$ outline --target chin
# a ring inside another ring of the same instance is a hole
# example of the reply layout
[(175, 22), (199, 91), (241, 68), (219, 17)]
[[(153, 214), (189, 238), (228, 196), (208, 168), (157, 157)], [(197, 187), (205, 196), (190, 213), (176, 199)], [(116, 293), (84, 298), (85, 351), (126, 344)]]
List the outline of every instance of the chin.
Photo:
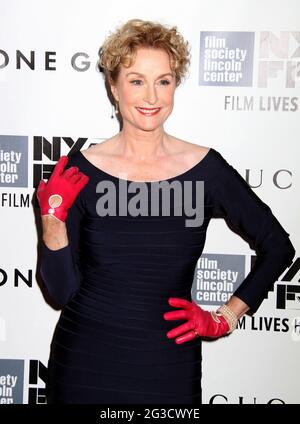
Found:
[(143, 131), (152, 131), (157, 130), (157, 129), (162, 127), (163, 125), (163, 123), (162, 123), (158, 125), (139, 125), (136, 127)]

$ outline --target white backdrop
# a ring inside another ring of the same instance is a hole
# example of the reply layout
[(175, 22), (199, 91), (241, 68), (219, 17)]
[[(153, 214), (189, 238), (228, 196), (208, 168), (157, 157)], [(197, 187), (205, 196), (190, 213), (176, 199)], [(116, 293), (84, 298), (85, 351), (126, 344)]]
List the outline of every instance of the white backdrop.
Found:
[[(290, 236), (295, 248), (299, 250), (299, 227), (297, 220), (299, 213), (299, 151), (298, 136), (300, 128), (299, 104), (300, 72), (300, 3), (296, 0), (213, 0), (209, 1), (189, 0), (184, 2), (164, 1), (116, 0), (110, 3), (93, 0), (26, 0), (1, 0), (0, 8), (0, 154), (11, 151), (23, 153), (17, 172), (18, 178), (14, 185), (4, 177), (10, 173), (5, 158), (0, 156), (0, 259), (0, 402), (44, 403), (44, 374), (52, 335), (59, 313), (47, 304), (35, 279), (37, 270), (37, 236), (32, 199), (37, 177), (42, 165), (56, 164), (55, 153), (67, 154), (73, 141), (84, 139), (83, 149), (118, 132), (118, 122), (110, 118), (111, 110), (101, 75), (96, 71), (97, 51), (105, 37), (118, 25), (132, 18), (155, 20), (168, 25), (175, 25), (191, 45), (192, 60), (189, 77), (177, 90), (174, 110), (165, 126), (167, 132), (188, 141), (216, 148), (250, 183), (256, 192), (270, 207)], [(300, 372), (298, 367), (300, 348), (300, 309), (297, 253), (293, 266), (282, 275), (253, 318), (246, 317), (245, 328), (238, 329), (229, 337), (213, 342), (203, 342), (203, 403), (300, 403)], [(254, 35), (253, 62), (246, 65), (254, 73), (249, 86), (200, 85), (200, 40), (207, 31), (234, 35), (238, 46), (242, 39), (241, 32)], [(255, 254), (241, 238), (230, 231), (223, 220), (213, 220), (209, 225), (204, 254), (221, 255), (229, 260), (239, 254), (246, 264), (245, 273), (249, 272), (251, 255)], [(44, 153), (38, 156), (42, 136), (55, 146), (50, 156)], [(291, 297), (279, 298), (284, 307), (278, 308), (278, 284), (291, 288)], [(33, 53), (32, 70), (22, 59), (20, 68), (17, 62), (18, 50), (29, 60)], [(77, 68), (84, 68), (84, 61), (91, 63), (88, 69), (80, 71), (72, 67), (71, 59), (78, 52), (82, 53), (75, 61)], [(244, 105), (245, 98), (252, 98), (254, 103), (250, 111)], [(51, 57), (50, 70), (45, 69), (45, 51)], [(262, 86), (263, 69), (267, 69), (266, 86)], [(236, 107), (225, 108), (226, 95), (230, 105), (235, 101)], [(215, 307), (202, 302), (203, 307)]]

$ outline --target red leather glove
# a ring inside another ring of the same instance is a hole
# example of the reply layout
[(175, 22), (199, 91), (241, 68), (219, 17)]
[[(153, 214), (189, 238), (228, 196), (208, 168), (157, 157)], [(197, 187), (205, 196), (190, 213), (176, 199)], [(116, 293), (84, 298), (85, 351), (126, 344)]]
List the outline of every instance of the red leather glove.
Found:
[(172, 311), (164, 313), (164, 319), (169, 320), (187, 320), (187, 322), (171, 330), (167, 334), (168, 339), (176, 337), (175, 342), (179, 344), (189, 341), (199, 336), (217, 338), (229, 332), (229, 325), (225, 318), (220, 314), (213, 311), (211, 312), (204, 310), (193, 301), (191, 302), (185, 299), (179, 298), (169, 298), (168, 303), (172, 306), (182, 308), (182, 310)]
[(61, 156), (54, 169), (47, 183), (45, 181), (41, 180), (37, 189), (37, 196), (41, 210), (41, 216), (50, 214), (61, 221), (65, 222), (69, 208), (71, 207), (78, 194), (89, 181), (89, 177), (78, 171), (78, 167), (73, 166), (64, 171), (64, 169), (68, 161), (68, 156)]

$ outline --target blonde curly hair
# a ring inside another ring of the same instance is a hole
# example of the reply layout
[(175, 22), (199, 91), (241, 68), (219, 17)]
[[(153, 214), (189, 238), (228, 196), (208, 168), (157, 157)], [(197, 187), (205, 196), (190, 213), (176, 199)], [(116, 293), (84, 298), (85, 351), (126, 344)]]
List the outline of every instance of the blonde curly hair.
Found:
[(120, 64), (126, 67), (130, 67), (133, 63), (135, 59), (137, 48), (142, 47), (149, 47), (163, 49), (169, 54), (170, 60), (170, 66), (175, 75), (176, 83), (176, 87), (180, 84), (187, 73), (190, 62), (190, 47), (188, 42), (184, 40), (182, 36), (178, 31), (176, 26), (170, 27), (161, 24), (157, 22), (147, 21), (139, 19), (131, 19), (117, 29), (106, 38), (98, 53), (99, 57), (97, 66), (101, 73), (102, 71), (110, 83), (116, 83), (120, 70)]

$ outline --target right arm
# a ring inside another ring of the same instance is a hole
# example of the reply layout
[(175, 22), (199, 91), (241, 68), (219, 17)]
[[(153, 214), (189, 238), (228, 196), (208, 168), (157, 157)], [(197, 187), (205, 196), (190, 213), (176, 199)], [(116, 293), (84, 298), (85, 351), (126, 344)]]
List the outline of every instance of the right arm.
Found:
[[(79, 192), (87, 182), (87, 177), (78, 187), (78, 181), (72, 198), (67, 208), (67, 213), (63, 219), (59, 219), (51, 214), (42, 214), (42, 225), (43, 231), (41, 251), (41, 260), (40, 273), (47, 290), (51, 298), (60, 305), (65, 306), (79, 289), (81, 280), (80, 263), (80, 237), (81, 225), (84, 214), (84, 207), (81, 195)], [(64, 188), (71, 183), (73, 188), (74, 181), (64, 181)], [(57, 192), (57, 184), (52, 181), (52, 186), (54, 186), (54, 191)], [(46, 192), (37, 197), (45, 197), (47, 200)], [(47, 191), (47, 186), (42, 186), (46, 189)], [(48, 212), (45, 208), (43, 212)], [(61, 197), (66, 197), (66, 194)], [(59, 218), (62, 217), (58, 214)]]
[(49, 249), (54, 250), (54, 251), (64, 247), (68, 245), (68, 241), (67, 230), (65, 222), (63, 222), (54, 218), (50, 215), (43, 215), (42, 218), (43, 241)]

